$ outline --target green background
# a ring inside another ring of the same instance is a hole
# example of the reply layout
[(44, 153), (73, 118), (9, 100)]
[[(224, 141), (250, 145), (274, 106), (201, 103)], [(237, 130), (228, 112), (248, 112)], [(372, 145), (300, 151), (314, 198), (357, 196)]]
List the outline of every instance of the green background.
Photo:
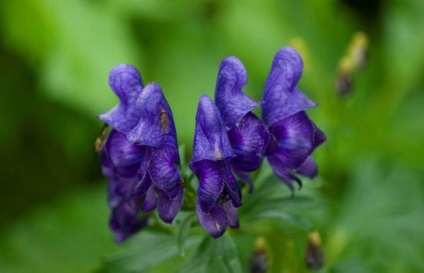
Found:
[[(161, 85), (174, 113), (180, 144), (186, 144), (188, 154), (192, 141), (197, 100), (202, 93), (213, 95), (219, 62), (226, 56), (233, 55), (241, 59), (248, 71), (248, 84), (244, 90), (256, 100), (260, 100), (264, 83), (274, 54), (279, 48), (289, 45), (298, 48), (305, 62), (300, 88), (320, 106), (307, 112), (328, 136), (328, 141), (315, 152), (321, 175), (316, 180), (304, 182), (306, 188), (297, 192), (294, 202), (308, 196), (326, 205), (301, 210), (300, 214), (312, 222), (321, 234), (326, 263), (323, 272), (424, 272), (424, 266), (424, 70), (424, 0), (365, 1), (357, 0), (286, 1), (220, 0), (21, 0), (0, 2), (0, 178), (0, 272), (93, 272), (109, 255), (130, 246), (116, 246), (107, 227), (106, 182), (102, 176), (93, 143), (102, 128), (95, 116), (109, 109), (118, 101), (107, 85), (108, 71), (118, 63), (131, 63), (140, 69), (145, 83), (156, 81)], [(304, 263), (307, 232), (289, 224), (262, 223), (260, 228), (244, 238), (242, 234), (234, 236), (243, 269), (247, 268), (255, 237), (262, 236), (269, 242), (270, 272), (307, 272)], [(367, 35), (369, 44), (366, 67), (353, 71), (351, 95), (341, 98), (335, 87), (340, 60), (347, 52), (353, 36), (359, 30)], [(169, 272), (169, 268), (187, 258), (178, 257), (169, 260), (170, 267), (151, 268), (151, 272)], [(281, 185), (282, 195), (289, 196), (289, 191)], [(143, 234), (136, 241), (143, 245)]]

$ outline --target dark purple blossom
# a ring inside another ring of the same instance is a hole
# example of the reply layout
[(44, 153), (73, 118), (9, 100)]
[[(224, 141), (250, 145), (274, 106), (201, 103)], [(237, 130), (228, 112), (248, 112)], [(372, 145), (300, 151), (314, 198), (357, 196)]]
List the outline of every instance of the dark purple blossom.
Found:
[(115, 234), (115, 238), (117, 242), (122, 242), (128, 237), (144, 227), (147, 222), (147, 218), (138, 218), (138, 212), (137, 199), (134, 195), (136, 186), (138, 182), (138, 176), (137, 174), (142, 157), (144, 153), (143, 148), (133, 144), (127, 140), (124, 134), (113, 129), (110, 133), (105, 143), (100, 152), (100, 156), (102, 165), (102, 171), (109, 181), (108, 194), (109, 192), (108, 203), (111, 209), (110, 226)]
[(184, 194), (181, 185), (181, 179), (179, 171), (180, 166), (175, 125), (172, 113), (168, 103), (165, 98), (159, 85), (154, 83), (148, 85), (144, 88), (137, 101), (137, 109), (140, 114), (140, 118), (138, 123), (127, 135), (128, 140), (135, 144), (146, 148), (139, 168), (138, 173), (140, 181), (137, 186), (137, 195), (145, 197), (141, 208), (145, 211), (151, 211), (157, 207), (159, 216), (164, 222), (171, 223), (179, 210), (182, 204)]
[(270, 134), (270, 143), (267, 148), (266, 154), (271, 166), (278, 177), (283, 180), (288, 187), (293, 190), (293, 181), (301, 185), (300, 179), (296, 178), (296, 172), (310, 177), (316, 176), (317, 170), (316, 165), (310, 156), (317, 146), (323, 143), (326, 139), (324, 134), (305, 113), (304, 111), (317, 105), (307, 98), (296, 86), (301, 76), (303, 69), (303, 63), (301, 58), (297, 51), (292, 48), (287, 47), (279, 50), (274, 58), (272, 66), (266, 82), (263, 97), (263, 109), (262, 113), (263, 119), (269, 130)]
[(120, 100), (119, 104), (108, 112), (98, 117), (113, 128), (100, 152), (103, 174), (109, 179), (109, 195), (108, 204), (111, 209), (110, 226), (114, 232), (117, 242), (122, 242), (129, 236), (135, 233), (147, 224), (147, 217), (139, 217), (140, 211), (151, 211), (157, 207), (160, 219), (170, 224), (181, 207), (183, 198), (183, 190), (180, 184), (181, 179), (179, 172), (180, 166), (175, 127), (171, 110), (159, 86), (154, 83), (144, 87), (138, 70), (129, 64), (115, 66), (110, 73), (109, 84)]
[(209, 96), (203, 95), (199, 101), (196, 117), (196, 123), (194, 139), (193, 154), (190, 164), (191, 169), (199, 179), (198, 196), (197, 194), (196, 207), (197, 215), (202, 226), (215, 238), (220, 237), (225, 231), (227, 226), (234, 228), (238, 227), (238, 218), (236, 207), (241, 206), (241, 193), (236, 180), (233, 175), (229, 164), (234, 155), (232, 148), (219, 112), (217, 108)]
[(250, 185), (251, 191), (253, 187), (252, 183), (247, 173), (254, 171), (261, 165), (269, 139), (268, 133), (266, 128), (262, 121), (251, 111), (260, 106), (258, 102), (254, 101), (245, 94), (242, 89), (247, 84), (247, 74), (244, 66), (238, 58), (234, 57), (227, 57), (222, 61), (219, 69), (215, 95), (216, 104), (222, 116), (223, 122), (226, 128), (229, 139), (234, 152), (235, 156), (231, 161), (231, 165), (236, 174), (244, 181)]

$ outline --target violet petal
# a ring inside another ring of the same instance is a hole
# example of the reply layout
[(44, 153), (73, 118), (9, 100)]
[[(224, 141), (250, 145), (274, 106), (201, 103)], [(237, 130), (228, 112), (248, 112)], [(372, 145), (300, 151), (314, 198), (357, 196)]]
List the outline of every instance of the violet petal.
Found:
[(277, 145), (271, 145), (267, 152), (268, 155), (272, 155), (277, 160), (279, 160), (281, 165), (289, 169), (298, 169), (300, 166), (313, 151), (317, 145), (315, 141), (316, 127), (312, 121), (308, 117), (303, 111), (286, 118), (276, 123), (270, 128), (270, 132), (275, 139)]
[(311, 178), (312, 178), (316, 177), (318, 173), (318, 169), (317, 165), (314, 160), (310, 155), (302, 164), (297, 170), (296, 172), (301, 175)]
[(303, 70), (303, 62), (300, 56), (294, 48), (286, 47), (279, 50), (274, 57), (273, 63), (266, 82), (263, 96), (262, 115), (264, 121), (267, 126), (271, 126), (275, 123), (287, 117), (315, 106), (316, 104), (307, 98), (296, 86), (296, 85), (300, 78)]
[(284, 184), (288, 186), (291, 191), (294, 192), (294, 186), (293, 182), (297, 183), (300, 189), (302, 187), (302, 183), (300, 179), (293, 174), (290, 169), (285, 168), (283, 164), (282, 166), (281, 161), (280, 161), (273, 156), (268, 156), (268, 161), (274, 172), (284, 183)]
[(117, 207), (112, 209), (109, 225), (112, 230), (115, 234), (115, 239), (118, 243), (122, 243), (125, 240), (130, 236), (134, 234), (147, 225), (147, 217), (142, 218), (138, 217), (138, 213), (137, 210), (127, 203), (123, 203)]
[(237, 210), (230, 201), (226, 201), (228, 202), (223, 203), (223, 208), (226, 214), (227, 218), (227, 223), (229, 227), (234, 228), (238, 228), (239, 226), (239, 220)]
[(150, 174), (152, 181), (158, 189), (164, 192), (169, 193), (176, 187), (178, 186), (180, 181), (179, 166), (179, 158), (178, 151), (174, 145), (164, 145), (160, 148), (152, 148), (152, 157), (150, 163)]
[(251, 172), (257, 169), (262, 162), (269, 139), (269, 135), (264, 123), (252, 113), (247, 113), (237, 124), (228, 131), (228, 136), (234, 152), (236, 156), (231, 161), (233, 168), (238, 171), (245, 172)]
[(158, 148), (165, 144), (173, 145), (177, 146), (176, 139), (176, 131), (172, 113), (168, 103), (165, 98), (159, 85), (155, 83), (151, 83), (144, 88), (137, 101), (137, 109), (141, 115), (138, 123), (127, 135), (128, 140), (136, 144), (154, 147)]
[(196, 117), (196, 121), (193, 150), (193, 156), (190, 163), (190, 167), (194, 163), (201, 160), (213, 160), (211, 161), (221, 160), (232, 157), (233, 153), (230, 143), (219, 112), (212, 100), (207, 95), (203, 95), (199, 101)]
[(143, 203), (141, 208), (142, 210), (147, 212), (151, 211), (155, 209), (157, 205), (157, 201), (160, 193), (157, 190), (154, 185), (151, 185), (151, 186), (148, 190), (145, 196), (145, 199)]
[(223, 192), (226, 185), (224, 180), (222, 176), (221, 163), (222, 162), (218, 162), (206, 160), (203, 160), (194, 164), (194, 171), (198, 177), (200, 183), (198, 189), (198, 202), (204, 213), (209, 213), (215, 208), (220, 197)]
[(235, 178), (232, 172), (231, 171), (230, 165), (226, 162), (222, 161), (221, 163), (220, 161), (220, 171), (222, 178), (225, 182), (225, 192), (232, 201), (232, 202), (235, 207), (239, 207), (242, 205), (241, 198), (241, 191)]
[(247, 82), (247, 75), (245, 67), (240, 60), (231, 56), (224, 59), (221, 63), (218, 74), (215, 95), (215, 99), (216, 105), (222, 116), (224, 124), (228, 129), (232, 127), (243, 118), (242, 117), (255, 108), (259, 107), (259, 103), (248, 97), (242, 90)]
[(110, 208), (114, 208), (118, 206), (123, 202), (125, 202), (131, 198), (134, 194), (137, 183), (137, 177), (130, 178), (126, 178), (116, 176), (109, 178), (108, 189), (108, 204)]
[(252, 180), (249, 175), (250, 174), (240, 171), (239, 171), (232, 165), (231, 165), (233, 169), (235, 174), (240, 180), (248, 185), (249, 189), (248, 193), (250, 194), (252, 193), (254, 189), (254, 185)]
[(158, 202), (158, 212), (159, 216), (164, 222), (168, 223), (172, 223), (173, 220), (180, 209), (181, 208), (184, 197), (184, 192), (182, 188), (180, 188), (177, 193), (175, 197), (171, 199), (166, 197), (162, 193), (159, 197)]
[(197, 200), (196, 207), (196, 213), (200, 223), (207, 231), (209, 233), (215, 238), (222, 236), (226, 229), (227, 225), (227, 216), (224, 210), (221, 205), (217, 206), (213, 210), (208, 213), (204, 212), (201, 208)]
[(137, 173), (140, 163), (144, 153), (144, 148), (139, 146), (135, 145), (127, 140), (124, 134), (116, 130), (112, 129), (101, 151), (101, 160), (103, 165), (108, 163), (105, 161), (109, 161), (110, 166), (119, 176), (126, 177), (134, 177)]
[(109, 77), (109, 84), (111, 88), (120, 99), (120, 103), (109, 111), (98, 116), (98, 118), (108, 124), (115, 129), (123, 133), (127, 133), (139, 122), (139, 112), (136, 108), (136, 101), (143, 88), (143, 84), (141, 76), (137, 69), (135, 67), (127, 64), (116, 65), (110, 72)]

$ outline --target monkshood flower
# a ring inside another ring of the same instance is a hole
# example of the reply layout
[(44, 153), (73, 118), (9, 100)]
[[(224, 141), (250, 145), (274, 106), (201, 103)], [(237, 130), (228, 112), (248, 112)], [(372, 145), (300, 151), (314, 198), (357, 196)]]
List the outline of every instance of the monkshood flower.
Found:
[(251, 111), (261, 105), (247, 96), (241, 89), (247, 84), (247, 75), (245, 67), (240, 60), (231, 56), (226, 58), (222, 61), (219, 69), (215, 93), (215, 99), (216, 105), (219, 110), (226, 128), (229, 139), (235, 155), (231, 160), (231, 166), (235, 173), (245, 182), (249, 184), (251, 191), (253, 188), (253, 184), (247, 173), (254, 171), (261, 165), (269, 139), (267, 129), (263, 122), (254, 114)]
[(262, 117), (270, 132), (270, 142), (267, 148), (266, 155), (271, 166), (277, 176), (292, 190), (294, 189), (293, 185), (293, 181), (297, 182), (301, 187), (301, 181), (296, 176), (296, 172), (306, 176), (312, 177), (316, 175), (317, 171), (316, 164), (310, 156), (317, 146), (323, 143), (327, 139), (324, 134), (305, 113), (304, 111), (317, 105), (307, 98), (296, 86), (302, 74), (303, 68), (303, 62), (300, 55), (292, 48), (286, 47), (279, 50), (274, 58), (271, 69), (266, 82), (263, 96)]
[(138, 213), (139, 209), (137, 205), (137, 199), (134, 194), (136, 186), (138, 182), (138, 171), (144, 151), (144, 148), (133, 144), (129, 142), (124, 134), (113, 129), (110, 133), (105, 143), (100, 151), (100, 158), (102, 166), (102, 171), (109, 181), (108, 193), (109, 191), (108, 203), (111, 210), (110, 223), (110, 227), (115, 234), (115, 241), (122, 242), (128, 237), (140, 230), (147, 224), (147, 218), (142, 218), (138, 217)]
[(146, 86), (141, 93), (137, 101), (136, 109), (140, 116), (139, 122), (127, 135), (127, 139), (131, 142), (139, 146), (144, 147), (144, 151), (138, 171), (139, 181), (136, 188), (138, 196), (145, 197), (141, 209), (144, 211), (151, 211), (157, 207), (159, 216), (165, 223), (171, 223), (181, 207), (184, 195), (179, 171), (180, 165), (176, 132), (173, 116), (170, 108), (159, 85), (155, 83)]
[(121, 242), (141, 229), (147, 224), (147, 218), (141, 218), (138, 216), (139, 210), (135, 193), (135, 188), (138, 182), (138, 171), (144, 152), (144, 148), (133, 144), (127, 140), (125, 133), (129, 132), (131, 128), (135, 126), (139, 119), (139, 115), (136, 109), (136, 100), (144, 87), (141, 76), (136, 68), (127, 64), (121, 64), (113, 68), (109, 75), (109, 84), (111, 88), (120, 100), (119, 104), (106, 113), (99, 115), (98, 118), (113, 127), (100, 151), (100, 158), (103, 173), (109, 181), (108, 192), (108, 204), (111, 210), (109, 225), (115, 235), (116, 242)]
[(193, 150), (193, 156), (190, 162), (190, 167), (194, 174), (198, 177), (199, 181), (198, 193), (196, 203), (196, 209), (197, 215), (202, 226), (215, 238), (220, 237), (225, 231), (227, 226), (237, 228), (239, 224), (236, 207), (241, 206), (241, 193), (235, 178), (231, 171), (230, 161), (234, 156), (234, 154), (218, 109), (209, 96), (203, 95), (199, 101), (196, 117), (196, 121)]
[(121, 242), (145, 226), (147, 222), (146, 217), (139, 217), (139, 211), (150, 211), (157, 207), (160, 218), (167, 223), (171, 223), (182, 204), (183, 196), (183, 191), (180, 186), (179, 161), (175, 127), (171, 110), (158, 84), (151, 84), (144, 87), (139, 73), (136, 68), (130, 65), (125, 64), (116, 66), (110, 73), (109, 82), (112, 89), (120, 99), (120, 103), (110, 111), (98, 117), (113, 128), (100, 151), (100, 156), (103, 174), (109, 179), (109, 198), (108, 202), (111, 209), (110, 226), (114, 233), (117, 241)]

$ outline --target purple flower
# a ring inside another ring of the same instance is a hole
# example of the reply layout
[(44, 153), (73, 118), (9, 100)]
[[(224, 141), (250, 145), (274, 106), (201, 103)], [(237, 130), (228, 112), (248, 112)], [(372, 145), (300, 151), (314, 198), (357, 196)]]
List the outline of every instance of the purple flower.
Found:
[(209, 96), (203, 95), (199, 101), (196, 117), (196, 122), (193, 151), (193, 156), (190, 162), (190, 167), (199, 180), (198, 194), (196, 202), (196, 209), (199, 220), (203, 227), (215, 238), (220, 237), (225, 231), (227, 226), (234, 228), (238, 227), (238, 217), (236, 207), (241, 206), (241, 193), (237, 183), (231, 171), (229, 163), (234, 156), (232, 148), (219, 112), (217, 108)]
[(138, 216), (141, 211), (150, 211), (157, 207), (160, 219), (170, 224), (181, 207), (184, 196), (179, 172), (180, 166), (175, 127), (171, 110), (159, 86), (154, 83), (144, 87), (139, 72), (132, 65), (122, 64), (112, 69), (109, 76), (109, 84), (120, 100), (119, 104), (108, 112), (98, 117), (113, 128), (100, 152), (100, 157), (103, 173), (109, 180), (109, 193), (108, 204), (111, 209), (110, 226), (114, 232), (117, 242), (122, 242), (129, 236), (137, 232), (147, 224), (147, 218)]
[(143, 90), (138, 99), (136, 108), (140, 116), (139, 122), (127, 135), (127, 139), (133, 143), (145, 148), (138, 171), (139, 181), (136, 188), (138, 196), (145, 197), (141, 209), (144, 211), (151, 211), (157, 207), (159, 216), (164, 222), (171, 223), (178, 212), (182, 204), (184, 194), (181, 184), (181, 179), (179, 171), (180, 165), (177, 142), (176, 131), (172, 113), (168, 103), (165, 98), (159, 85), (155, 83), (146, 86)]
[(263, 109), (262, 113), (263, 119), (269, 130), (271, 138), (270, 143), (267, 148), (266, 155), (271, 166), (278, 177), (283, 180), (288, 187), (293, 190), (293, 180), (300, 185), (302, 184), (295, 174), (296, 172), (310, 177), (316, 176), (317, 168), (313, 160), (310, 156), (317, 146), (323, 143), (326, 139), (324, 133), (319, 129), (307, 115), (304, 111), (317, 105), (307, 98), (296, 86), (301, 76), (303, 69), (303, 63), (299, 54), (292, 48), (287, 47), (279, 50), (274, 58), (272, 66), (266, 82), (263, 97)]
[(229, 139), (235, 155), (231, 160), (231, 166), (235, 172), (242, 180), (250, 185), (250, 190), (254, 189), (252, 183), (247, 173), (254, 171), (261, 165), (269, 139), (267, 129), (263, 123), (256, 115), (252, 113), (252, 110), (260, 106), (257, 102), (248, 97), (241, 89), (247, 84), (247, 75), (246, 70), (240, 60), (235, 57), (227, 57), (222, 61), (219, 69), (215, 95), (216, 104), (222, 116), (224, 125), (225, 125)]
[(106, 123), (116, 130), (126, 134), (139, 122), (140, 114), (136, 107), (136, 101), (144, 86), (140, 74), (136, 68), (128, 64), (122, 64), (114, 67), (109, 74), (109, 84), (111, 88), (118, 97), (120, 101), (120, 103), (109, 111), (98, 116), (98, 118)]
[(124, 134), (113, 129), (110, 133), (105, 143), (100, 152), (100, 157), (102, 165), (102, 171), (109, 181), (108, 192), (109, 190), (108, 204), (112, 211), (109, 224), (115, 235), (116, 242), (122, 242), (128, 237), (140, 230), (147, 224), (147, 219), (138, 217), (137, 199), (134, 195), (138, 177), (137, 173), (144, 152), (142, 147), (133, 144), (127, 140)]

